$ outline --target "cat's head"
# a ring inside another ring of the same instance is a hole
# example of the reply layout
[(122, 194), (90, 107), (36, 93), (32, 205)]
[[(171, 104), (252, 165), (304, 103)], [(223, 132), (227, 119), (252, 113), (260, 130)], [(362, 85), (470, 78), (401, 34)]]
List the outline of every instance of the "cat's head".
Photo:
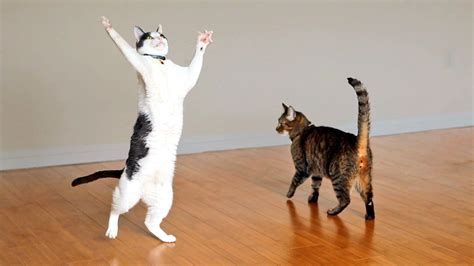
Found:
[(166, 56), (168, 52), (168, 43), (167, 38), (163, 34), (162, 27), (160, 24), (155, 32), (144, 32), (140, 27), (136, 26), (134, 28), (134, 33), (136, 40), (136, 50), (141, 54), (158, 55), (162, 56)]
[(295, 110), (292, 106), (288, 106), (283, 103), (282, 104), (284, 110), (278, 120), (278, 125), (276, 131), (280, 134), (293, 136), (299, 132), (311, 123), (302, 113)]

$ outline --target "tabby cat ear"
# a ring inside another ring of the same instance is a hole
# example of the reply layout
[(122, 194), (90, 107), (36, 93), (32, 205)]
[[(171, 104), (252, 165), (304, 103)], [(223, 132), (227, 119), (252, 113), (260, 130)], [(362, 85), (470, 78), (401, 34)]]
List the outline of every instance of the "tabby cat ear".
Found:
[(286, 118), (288, 119), (286, 120), (292, 121), (294, 120), (296, 116), (296, 112), (294, 108), (291, 106), (289, 106), (286, 113), (287, 114)]
[(285, 114), (287, 112), (288, 108), (288, 106), (283, 103), (282, 104)]
[(137, 41), (139, 41), (143, 34), (145, 34), (145, 33), (140, 27), (136, 26), (134, 28), (134, 34)]
[(163, 33), (162, 26), (160, 23), (156, 31), (157, 32), (161, 34)]

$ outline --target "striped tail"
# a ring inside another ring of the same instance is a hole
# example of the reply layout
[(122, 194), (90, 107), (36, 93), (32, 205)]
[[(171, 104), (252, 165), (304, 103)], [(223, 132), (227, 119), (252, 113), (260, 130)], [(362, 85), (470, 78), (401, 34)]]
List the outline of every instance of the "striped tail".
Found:
[(120, 170), (109, 170), (99, 171), (92, 174), (74, 179), (71, 184), (73, 187), (82, 184), (91, 182), (101, 178), (120, 178), (124, 170), (124, 169)]
[(357, 139), (358, 157), (366, 159), (367, 157), (369, 144), (370, 122), (370, 109), (369, 98), (368, 93), (364, 85), (358, 80), (350, 77), (347, 78), (348, 82), (354, 89), (357, 95), (358, 101), (358, 132)]

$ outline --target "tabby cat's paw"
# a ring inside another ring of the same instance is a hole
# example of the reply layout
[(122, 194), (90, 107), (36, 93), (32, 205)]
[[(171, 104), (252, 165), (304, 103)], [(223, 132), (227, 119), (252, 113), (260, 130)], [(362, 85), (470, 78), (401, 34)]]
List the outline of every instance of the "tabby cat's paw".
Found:
[(308, 203), (316, 203), (318, 202), (319, 194), (318, 194), (313, 193), (309, 195), (308, 199)]
[(292, 198), (294, 196), (295, 192), (295, 190), (292, 190), (288, 191), (288, 192), (286, 196), (288, 197), (286, 198)]
[(374, 220), (375, 219), (375, 215), (371, 215), (367, 214), (365, 216), (365, 220)]
[(332, 209), (329, 209), (327, 212), (327, 214), (333, 216), (337, 215), (342, 211), (341, 208), (337, 207), (336, 207)]

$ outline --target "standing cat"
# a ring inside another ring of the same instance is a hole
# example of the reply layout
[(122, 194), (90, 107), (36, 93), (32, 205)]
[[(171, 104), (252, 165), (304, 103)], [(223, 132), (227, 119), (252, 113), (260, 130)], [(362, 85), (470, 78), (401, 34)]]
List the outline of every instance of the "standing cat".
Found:
[(199, 33), (195, 56), (188, 67), (181, 67), (166, 58), (168, 51), (168, 40), (163, 34), (161, 24), (155, 32), (144, 32), (140, 27), (135, 27), (136, 49), (132, 48), (112, 27), (108, 19), (102, 16), (102, 23), (111, 38), (125, 57), (137, 72), (139, 82), (138, 103), (138, 117), (135, 124), (125, 168), (121, 170), (100, 171), (93, 174), (75, 179), (72, 184), (74, 186), (101, 178), (108, 177), (121, 178), (113, 193), (113, 199), (108, 228), (106, 235), (110, 238), (116, 238), (118, 231), (118, 220), (120, 215), (126, 212), (131, 208), (141, 199), (148, 207), (145, 224), (151, 233), (164, 242), (174, 242), (177, 238), (164, 232), (159, 225), (167, 215), (171, 207), (173, 198), (172, 184), (175, 167), (177, 146), (181, 136), (183, 123), (183, 101), (188, 92), (193, 88), (197, 81), (203, 64), (203, 56), (208, 44), (212, 42), (212, 31)]
[(278, 120), (277, 132), (281, 134), (288, 134), (292, 142), (291, 151), (296, 170), (287, 195), (288, 199), (293, 196), (297, 187), (302, 184), (311, 175), (313, 192), (308, 198), (308, 202), (317, 202), (319, 195), (319, 190), (323, 177), (330, 178), (338, 200), (338, 205), (326, 212), (330, 215), (336, 215), (343, 211), (350, 203), (350, 191), (354, 182), (358, 191), (365, 203), (366, 211), (365, 220), (371, 220), (375, 218), (373, 201), (371, 168), (372, 170), (372, 154), (369, 145), (370, 117), (370, 108), (368, 94), (363, 84), (356, 79), (348, 78), (349, 84), (354, 88), (357, 95), (359, 108), (358, 123), (358, 136), (334, 128), (324, 127), (316, 127), (300, 112), (295, 111), (293, 107), (283, 104), (284, 112)]

